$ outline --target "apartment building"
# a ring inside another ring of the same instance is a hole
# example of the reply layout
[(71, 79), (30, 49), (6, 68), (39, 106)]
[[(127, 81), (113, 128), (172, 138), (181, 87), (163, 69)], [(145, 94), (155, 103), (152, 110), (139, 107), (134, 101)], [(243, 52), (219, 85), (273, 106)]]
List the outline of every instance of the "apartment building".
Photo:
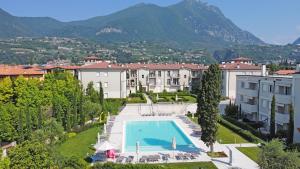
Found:
[(85, 65), (80, 67), (78, 71), (78, 78), (81, 82), (85, 90), (89, 82), (93, 82), (94, 86), (96, 90), (99, 90), (100, 86), (100, 81), (102, 84), (104, 94), (104, 98), (125, 98), (127, 97), (126, 80), (126, 70), (124, 66), (124, 65), (111, 64), (103, 61), (95, 64)]
[(135, 63), (133, 64), (126, 64), (125, 66), (127, 70), (127, 75), (126, 73), (127, 81), (127, 89), (129, 93), (135, 93), (137, 89), (138, 91), (140, 86), (142, 87), (144, 91), (163, 92), (164, 90), (168, 92), (175, 92), (179, 90), (190, 90), (191, 85), (193, 81), (201, 79), (203, 72), (208, 68), (202, 65), (192, 64), (143, 64)]
[(222, 81), (221, 88), (222, 96), (232, 99), (230, 100), (234, 100), (236, 96), (236, 77), (239, 75), (262, 75), (267, 73), (265, 65), (259, 66), (252, 64), (252, 61), (248, 59), (244, 58), (239, 58), (241, 59), (235, 59), (232, 61), (228, 63), (223, 63), (220, 65), (221, 71)]
[(264, 131), (269, 132), (270, 122), (271, 105), (273, 96), (275, 96), (276, 103), (275, 106), (276, 116), (275, 114), (276, 130), (287, 130), (289, 122), (289, 111), (290, 105), (293, 105), (295, 113), (295, 130), (294, 132), (295, 142), (300, 142), (300, 123), (298, 119), (300, 119), (300, 87), (300, 78), (299, 74), (289, 75), (281, 76), (277, 75), (271, 76), (237, 75), (237, 82), (236, 104), (241, 106), (242, 113), (244, 117), (250, 120), (263, 122), (264, 126)]

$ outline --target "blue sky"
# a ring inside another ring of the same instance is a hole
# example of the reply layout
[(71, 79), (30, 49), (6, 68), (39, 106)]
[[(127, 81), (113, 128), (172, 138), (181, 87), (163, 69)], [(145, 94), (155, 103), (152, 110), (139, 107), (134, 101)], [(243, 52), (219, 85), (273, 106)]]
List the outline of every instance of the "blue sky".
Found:
[[(277, 44), (284, 44), (292, 42), (297, 38), (300, 37), (300, 0), (201, 0), (218, 7), (221, 9), (225, 16), (232, 20), (236, 25), (245, 30), (249, 31), (266, 42)], [(80, 20), (96, 16), (106, 15), (142, 2), (149, 3), (153, 3), (162, 6), (167, 6), (178, 2), (181, 0), (0, 0), (0, 8), (1, 8), (16, 16), (49, 16), (62, 21)]]

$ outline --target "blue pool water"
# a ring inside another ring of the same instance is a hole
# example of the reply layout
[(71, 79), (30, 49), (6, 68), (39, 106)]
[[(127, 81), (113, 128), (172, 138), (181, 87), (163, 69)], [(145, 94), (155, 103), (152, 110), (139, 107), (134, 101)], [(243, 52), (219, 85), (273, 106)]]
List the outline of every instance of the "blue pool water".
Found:
[(173, 121), (130, 121), (126, 122), (125, 135), (125, 152), (135, 152), (136, 148), (136, 142), (139, 141), (140, 145), (140, 151), (167, 151), (172, 150), (172, 138), (175, 137), (176, 139), (176, 150), (187, 151), (195, 151), (196, 147), (194, 145), (189, 139)]

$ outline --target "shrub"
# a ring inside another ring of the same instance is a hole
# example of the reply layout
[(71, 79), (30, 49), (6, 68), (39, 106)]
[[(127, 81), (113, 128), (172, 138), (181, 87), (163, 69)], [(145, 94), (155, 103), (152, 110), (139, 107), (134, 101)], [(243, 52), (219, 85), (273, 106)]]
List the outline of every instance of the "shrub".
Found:
[(227, 116), (223, 116), (223, 120), (224, 119), (229, 122), (241, 128), (250, 132), (257, 137), (259, 137), (261, 139), (266, 140), (264, 141), (268, 140), (269, 136), (267, 134), (263, 134), (260, 132), (256, 130), (256, 129), (244, 122), (241, 122), (233, 118)]
[(68, 133), (68, 138), (70, 138), (76, 136), (76, 133), (74, 132), (70, 132), (72, 133)]
[(254, 135), (250, 132), (239, 127), (231, 123), (223, 118), (221, 118), (220, 121), (220, 123), (231, 130), (235, 132), (247, 140), (251, 142), (259, 143), (264, 141)]

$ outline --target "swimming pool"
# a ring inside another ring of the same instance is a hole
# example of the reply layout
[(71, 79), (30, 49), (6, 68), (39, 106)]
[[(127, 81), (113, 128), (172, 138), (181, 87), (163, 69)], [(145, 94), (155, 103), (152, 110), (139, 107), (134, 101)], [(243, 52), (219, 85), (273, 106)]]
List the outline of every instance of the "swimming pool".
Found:
[(196, 147), (191, 141), (181, 130), (174, 121), (127, 121), (125, 125), (125, 145), (124, 147), (126, 152), (135, 152), (136, 148), (136, 142), (139, 141), (140, 145), (140, 151), (168, 151), (172, 150), (172, 138), (175, 137), (176, 139), (176, 150), (185, 151), (195, 151)]

